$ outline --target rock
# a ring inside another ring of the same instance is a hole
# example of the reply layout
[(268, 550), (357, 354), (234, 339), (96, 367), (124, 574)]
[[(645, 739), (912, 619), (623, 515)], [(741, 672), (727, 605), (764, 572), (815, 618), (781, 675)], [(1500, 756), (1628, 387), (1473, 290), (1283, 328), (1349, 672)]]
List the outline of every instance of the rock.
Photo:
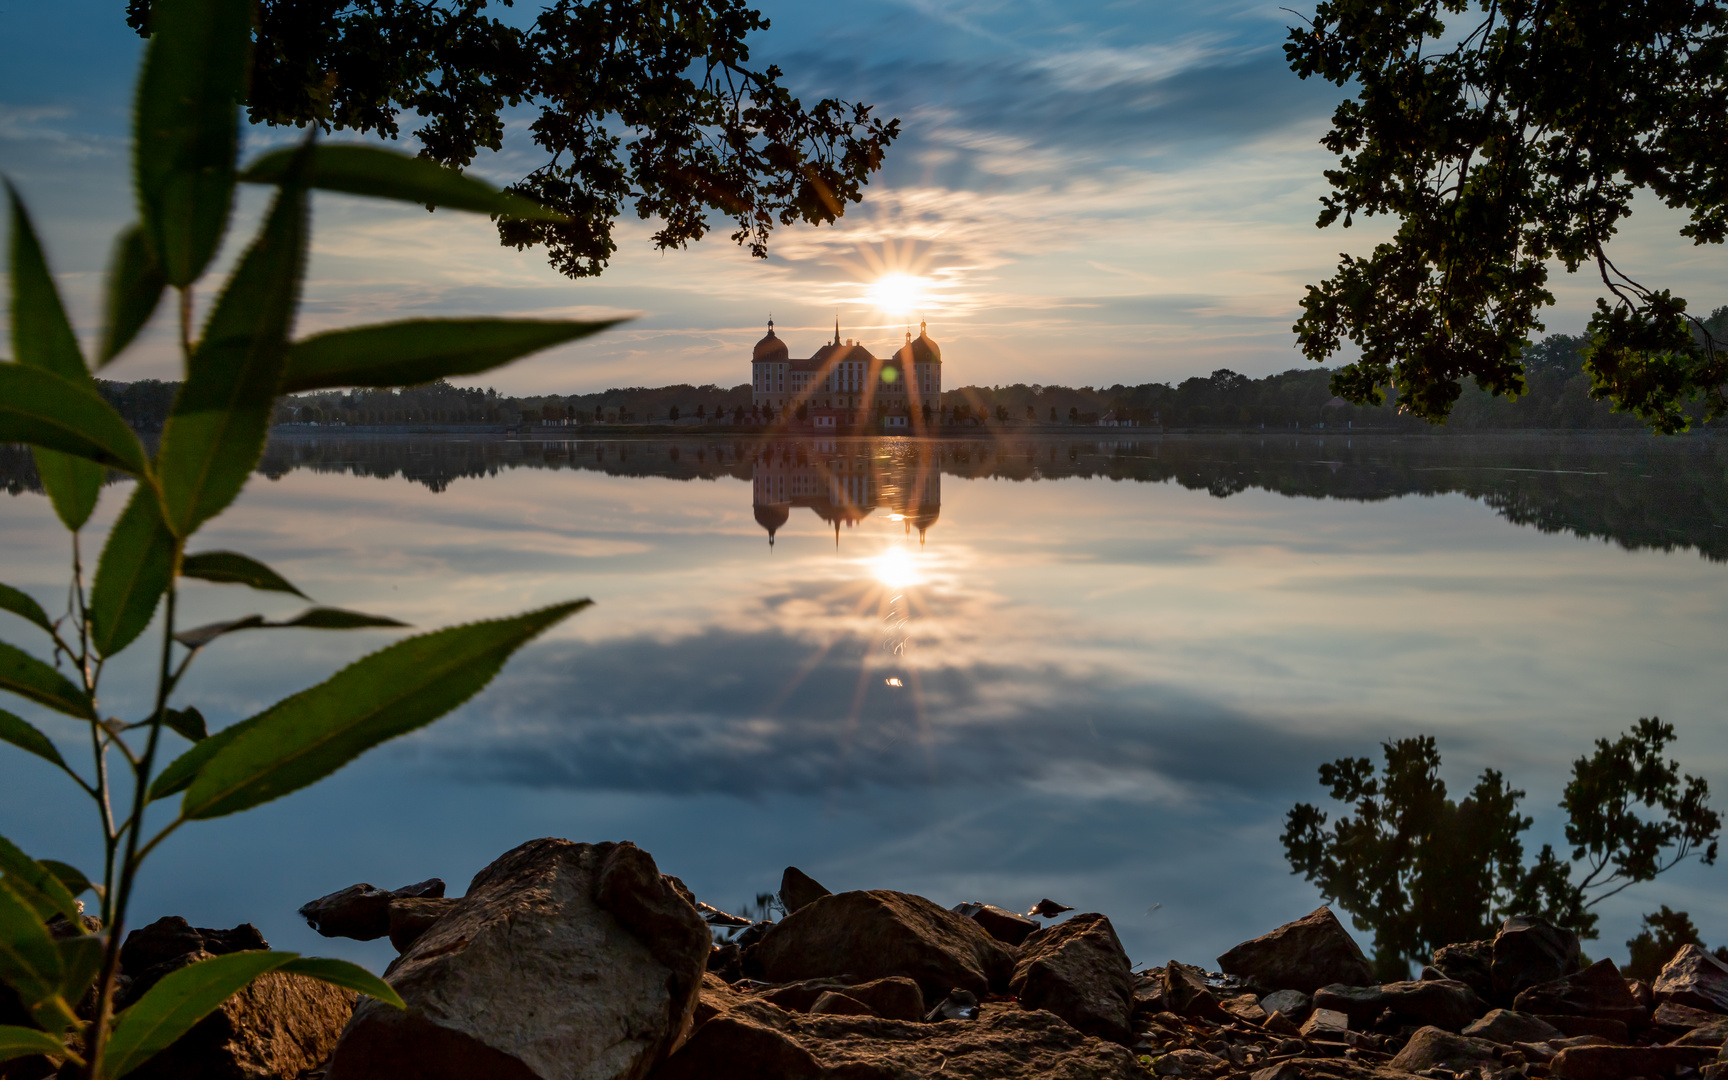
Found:
[(1672, 1002), (1664, 1002), (1655, 1008), (1651, 1020), (1653, 1026), (1672, 1031), (1687, 1031), (1725, 1020), (1724, 1015)]
[(718, 944), (711, 950), (707, 963), (707, 970), (729, 983), (742, 977), (741, 951), (738, 945), (729, 942), (722, 944)]
[(1379, 986), (1354, 987), (1335, 985), (1322, 988), (1314, 994), (1314, 1007), (1339, 1011), (1349, 1015), (1353, 1029), (1368, 1030), (1387, 1009), (1399, 1020), (1421, 1026), (1433, 1026), (1456, 1032), (1482, 1014), (1486, 1007), (1466, 984), (1451, 980), (1394, 982)]
[(1345, 1013), (1321, 1007), (1315, 1007), (1299, 1030), (1302, 1038), (1343, 1041), (1349, 1033), (1349, 1018)]
[(1221, 1023), (1232, 1019), (1222, 1009), (1217, 997), (1212, 993), (1205, 972), (1198, 968), (1171, 960), (1163, 970), (1163, 994), (1167, 1007), (1179, 1016)]
[(122, 971), (134, 977), (141, 972), (189, 953), (204, 952), (214, 956), (240, 951), (268, 949), (268, 944), (256, 927), (246, 922), (230, 930), (191, 927), (184, 917), (169, 916), (129, 933), (121, 949), (120, 959)]
[(1462, 1029), (1462, 1035), (1508, 1045), (1520, 1042), (1540, 1043), (1563, 1037), (1563, 1032), (1538, 1017), (1498, 1007)]
[(1185, 1048), (1172, 1051), (1154, 1059), (1152, 1070), (1155, 1076), (1187, 1077), (1207, 1074), (1229, 1063), (1218, 1056), (1196, 1048)]
[(1019, 946), (1030, 933), (1039, 929), (1040, 925), (1037, 921), (991, 905), (978, 902), (966, 902), (953, 907), (954, 912), (977, 921), (991, 936), (1004, 943)]
[(1560, 1014), (1550, 1014), (1538, 1017), (1562, 1032), (1567, 1037), (1596, 1036), (1615, 1043), (1627, 1043), (1630, 1037), (1630, 1026), (1624, 1022), (1616, 1020)]
[(749, 926), (739, 933), (732, 941), (742, 950), (760, 942), (775, 925), (771, 920), (763, 920)]
[(1628, 1080), (1632, 1077), (1654, 1077), (1670, 1075), (1682, 1067), (1699, 1067), (1713, 1059), (1716, 1051), (1707, 1047), (1677, 1047), (1588, 1046), (1564, 1049), (1548, 1064), (1551, 1075), (1562, 1080)]
[(830, 891), (797, 868), (789, 865), (784, 871), (779, 896), (788, 916), (822, 897), (832, 895)]
[(427, 930), (440, 918), (458, 905), (461, 901), (445, 898), (395, 898), (390, 901), (387, 910), (389, 940), (398, 953), (404, 952)]
[(1389, 1068), (1411, 1072), (1418, 1072), (1437, 1067), (1446, 1068), (1455, 1073), (1486, 1065), (1492, 1066), (1497, 1061), (1495, 1044), (1486, 1040), (1453, 1034), (1429, 1025), (1417, 1031), (1389, 1063)]
[(1298, 990), (1310, 993), (1329, 984), (1364, 985), (1373, 981), (1373, 972), (1362, 951), (1328, 907), (1322, 907), (1299, 920), (1285, 924), (1260, 937), (1239, 944), (1218, 958), (1219, 969), (1269, 988)]
[(694, 905), (699, 913), (710, 926), (725, 928), (738, 928), (752, 925), (752, 920), (742, 916), (733, 915), (704, 902), (697, 901)]
[(921, 1022), (926, 1013), (923, 996), (917, 984), (912, 979), (901, 977), (890, 977), (871, 981), (849, 988), (845, 994), (871, 1007), (874, 1014), (884, 1019)]
[(1266, 1030), (1285, 1036), (1300, 1036), (1300, 1027), (1281, 1012), (1275, 1011), (1268, 1015), (1262, 1025)]
[(983, 930), (979, 924), (914, 895), (886, 890), (867, 890), (822, 896), (796, 911), (769, 930), (751, 954), (769, 981), (782, 982), (849, 974), (865, 979), (902, 975), (916, 981), (927, 999), (936, 999), (955, 987), (981, 995), (1006, 986), (1014, 966), (1014, 953)]
[(1066, 912), (1074, 910), (1073, 907), (1060, 904), (1048, 898), (1044, 898), (1027, 911), (1026, 917), (1039, 917), (1049, 919)]
[(716, 1018), (704, 1026), (654, 1074), (653, 1080), (911, 1080), (924, 1077), (965, 1080), (1146, 1080), (1130, 1052), (1119, 1045), (1083, 1035), (1050, 1013), (999, 1003), (990, 1005), (976, 1021), (925, 1025), (856, 1016), (787, 1014), (764, 1004), (750, 1004)]
[(929, 1011), (924, 1018), (925, 1023), (937, 1023), (949, 1020), (974, 1020), (979, 1015), (980, 1007), (976, 995), (966, 990), (956, 989), (951, 991)]
[(1528, 988), (1517, 995), (1514, 1006), (1518, 1011), (1542, 1015), (1559, 1014), (1614, 1020), (1629, 1024), (1640, 1023), (1648, 1018), (1648, 1012), (1639, 1005), (1611, 960), (1602, 960), (1579, 973)]
[(1246, 1023), (1262, 1026), (1269, 1015), (1260, 1005), (1255, 995), (1249, 993), (1236, 996), (1221, 1002), (1221, 1008), (1232, 1016)]
[(1495, 1000), (1492, 970), (1494, 944), (1492, 940), (1481, 941), (1449, 944), (1435, 950), (1431, 957), (1431, 966), (1447, 978), (1466, 983), (1485, 1001)]
[(693, 1024), (698, 1027), (718, 1015), (752, 1000), (751, 996), (737, 990), (732, 985), (713, 973), (704, 973), (697, 1004), (693, 1013)]
[(1670, 1045), (1678, 1045), (1720, 1047), (1728, 1042), (1728, 1017), (1716, 1017), (1712, 1022), (1693, 1028), (1677, 1038), (1671, 1041)]
[(1024, 1009), (1047, 1009), (1083, 1032), (1121, 1043), (1130, 1040), (1129, 1022), (1134, 1008), (1134, 986), (1131, 964), (1108, 918), (1099, 913), (1084, 913), (1030, 935), (1023, 944), (1009, 986)]
[(1511, 1004), (1519, 993), (1533, 986), (1554, 981), (1577, 972), (1581, 966), (1579, 941), (1575, 932), (1555, 926), (1539, 916), (1517, 916), (1505, 919), (1492, 944), (1492, 1000), (1496, 1004)]
[(406, 1014), (368, 998), (356, 1010), (329, 1064), (328, 1080), (412, 1077), (421, 1080), (560, 1078), (566, 1080), (642, 1077), (670, 1052), (690, 1029), (712, 940), (709, 929), (690, 903), (658, 873), (650, 856), (630, 843), (585, 844), (546, 838), (525, 843), (476, 874), (465, 896), (388, 967), (385, 977), (409, 1005)]
[(1628, 978), (1625, 981), (1628, 989), (1637, 1003), (1647, 1011), (1653, 1010), (1656, 1006), (1652, 986), (1642, 979)]
[(1653, 986), (1654, 997), (1659, 1002), (1670, 1002), (1719, 1013), (1728, 1013), (1728, 966), (1695, 944), (1687, 944), (1665, 965)]
[(272, 972), (263, 975), (224, 1002), (170, 1046), (127, 1075), (128, 1080), (259, 1080), (300, 1077), (328, 1059), (353, 1011), (357, 994), (307, 977)]
[(1260, 1007), (1268, 1014), (1275, 1012), (1281, 1013), (1293, 1022), (1299, 1022), (1305, 1019), (1312, 1006), (1309, 994), (1296, 990), (1280, 990), (1269, 994), (1259, 1000)]
[(812, 1014), (873, 1016), (877, 1015), (870, 1006), (846, 994), (836, 991), (826, 991), (817, 998), (808, 1011)]
[(442, 879), (433, 878), (394, 890), (382, 890), (366, 883), (356, 884), (302, 905), (298, 912), (312, 928), (325, 937), (345, 937), (361, 940), (373, 940), (389, 934), (388, 908), (391, 900), (445, 897), (446, 886)]

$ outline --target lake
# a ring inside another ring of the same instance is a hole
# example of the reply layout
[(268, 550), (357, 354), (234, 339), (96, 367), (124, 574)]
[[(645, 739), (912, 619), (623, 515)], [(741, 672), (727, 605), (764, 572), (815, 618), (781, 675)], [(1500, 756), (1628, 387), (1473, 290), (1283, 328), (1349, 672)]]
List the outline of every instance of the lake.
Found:
[[(319, 602), (394, 616), (428, 629), (588, 595), (597, 603), (520, 653), (488, 689), (448, 719), (381, 748), (323, 783), (241, 817), (187, 827), (146, 868), (138, 921), (176, 912), (203, 926), (255, 922), (275, 946), (387, 963), (388, 944), (318, 939), (293, 913), (300, 903), (362, 879), (387, 888), (438, 875), (458, 894), (476, 869), (533, 836), (634, 840), (711, 904), (744, 908), (794, 863), (832, 889), (883, 887), (1024, 909), (1042, 897), (1110, 915), (1135, 963), (1198, 962), (1319, 904), (1315, 888), (1290, 874), (1277, 836), (1293, 802), (1326, 802), (1315, 769), (1339, 755), (1375, 756), (1382, 739), (1436, 735), (1455, 795), (1488, 765), (1528, 792), (1526, 849), (1564, 843), (1557, 799), (1573, 759), (1647, 715), (1675, 723), (1684, 767), (1727, 791), (1728, 449), (1710, 438), (1288, 434), (1155, 437), (1091, 432), (1067, 437), (829, 441), (708, 436), (638, 440), (300, 436), (277, 438), (240, 502), (209, 525), (193, 548), (241, 550), (267, 562)], [(400, 633), (285, 631), (227, 637), (202, 655), (180, 696), (220, 727), (319, 679)], [(3, 832), (31, 853), (97, 866), (93, 814), (66, 781), (11, 751), (0, 755)], [(60, 609), (67, 546), (19, 451), (0, 447), (12, 497), (0, 526), (5, 581)], [(1592, 955), (1622, 958), (1640, 913), (1663, 904), (1690, 911), (1709, 944), (1728, 942), (1722, 869), (1689, 865), (1608, 901)], [(184, 623), (297, 610), (288, 598), (192, 582), (183, 589)], [(153, 636), (110, 667), (104, 707), (125, 716), (147, 709)], [(15, 700), (77, 759), (78, 732)], [(90, 531), (103, 534), (129, 489), (107, 489)], [(7, 617), (6, 640), (35, 645), (26, 624)]]

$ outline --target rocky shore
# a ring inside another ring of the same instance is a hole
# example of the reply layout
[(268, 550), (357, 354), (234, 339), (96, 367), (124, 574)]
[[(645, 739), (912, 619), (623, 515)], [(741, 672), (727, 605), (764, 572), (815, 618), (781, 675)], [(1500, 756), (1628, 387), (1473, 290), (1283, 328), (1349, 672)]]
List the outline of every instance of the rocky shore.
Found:
[[(307, 904), (301, 912), (323, 935), (390, 940), (400, 953), (384, 976), (410, 1005), (406, 1012), (294, 976), (266, 975), (134, 1077), (188, 1080), (472, 1080), (872, 1080), (1185, 1077), (1254, 1080), (1519, 1080), (1717, 1079), (1728, 1034), (1728, 967), (1695, 946), (1684, 946), (1653, 985), (1623, 978), (1610, 960), (1583, 966), (1577, 936), (1535, 917), (1508, 918), (1493, 939), (1442, 947), (1417, 979), (1378, 985), (1358, 945), (1326, 907), (1234, 947), (1210, 969), (1179, 962), (1133, 972), (1108, 918), (1045, 901), (1025, 916), (979, 901), (948, 907), (891, 889), (831, 893), (793, 867), (784, 874), (781, 920), (751, 923), (701, 902), (634, 844), (540, 839), (510, 851), (477, 874), (462, 898), (448, 898), (436, 879), (388, 892), (362, 883)], [(131, 934), (123, 952), (129, 995), (201, 956), (264, 945), (251, 926), (213, 932), (167, 918)]]

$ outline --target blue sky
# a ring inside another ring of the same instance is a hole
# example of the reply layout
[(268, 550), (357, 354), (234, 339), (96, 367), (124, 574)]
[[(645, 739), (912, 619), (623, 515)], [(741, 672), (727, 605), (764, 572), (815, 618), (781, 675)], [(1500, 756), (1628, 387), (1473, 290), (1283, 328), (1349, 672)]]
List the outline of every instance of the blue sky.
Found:
[[(755, 62), (779, 64), (804, 100), (830, 95), (871, 102), (905, 129), (864, 201), (832, 228), (793, 227), (776, 233), (769, 260), (754, 260), (718, 232), (686, 252), (656, 253), (648, 242), (653, 223), (621, 222), (618, 254), (603, 277), (571, 282), (547, 267), (539, 253), (501, 249), (486, 220), (320, 195), (313, 266), (300, 326), (306, 330), (423, 314), (636, 314), (624, 329), (514, 366), (488, 381), (512, 392), (576, 392), (616, 385), (745, 381), (748, 349), (771, 311), (796, 355), (812, 350), (834, 326), (882, 352), (922, 315), (945, 352), (947, 384), (1029, 382), (1087, 384), (1177, 379), (1225, 366), (1257, 376), (1302, 364), (1289, 331), (1304, 284), (1321, 279), (1342, 250), (1363, 252), (1384, 234), (1383, 222), (1321, 232), (1312, 225), (1329, 157), (1317, 143), (1341, 91), (1290, 74), (1279, 48), (1293, 16), (1276, 4), (1142, 1), (1065, 5), (1037, 0), (860, 0), (854, 4), (762, 3), (774, 26), (753, 40)], [(125, 137), (131, 81), (142, 43), (124, 26), (117, 2), (0, 0), (0, 166), (31, 204), (82, 333), (95, 335), (100, 275), (112, 236), (130, 218)], [(1728, 301), (1728, 258), (1676, 238), (1677, 216), (1643, 201), (1615, 247), (1622, 265), (1709, 308)], [(500, 182), (517, 178), (540, 161), (525, 136), (526, 108), (500, 153), (483, 156), (474, 169)], [(1588, 277), (1559, 278), (1549, 330), (1581, 330), (1597, 293)], [(114, 368), (115, 378), (172, 376), (176, 364), (164, 325)], [(882, 311), (872, 284), (888, 271), (910, 272), (928, 283), (923, 298), (902, 310)], [(242, 199), (238, 221), (245, 229), (261, 205), (258, 192)], [(286, 137), (258, 129), (247, 135), (251, 151)]]

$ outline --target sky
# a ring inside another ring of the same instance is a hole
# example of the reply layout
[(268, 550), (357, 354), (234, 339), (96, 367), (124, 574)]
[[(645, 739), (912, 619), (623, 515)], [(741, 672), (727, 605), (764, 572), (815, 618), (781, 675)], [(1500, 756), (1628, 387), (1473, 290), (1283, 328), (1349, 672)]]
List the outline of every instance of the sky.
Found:
[[(748, 381), (748, 354), (771, 314), (794, 355), (807, 355), (835, 331), (885, 354), (923, 319), (945, 355), (945, 384), (1172, 382), (1224, 366), (1256, 377), (1304, 365), (1290, 329), (1305, 285), (1323, 279), (1342, 251), (1364, 253), (1387, 234), (1384, 220), (1321, 231), (1313, 225), (1330, 157), (1317, 142), (1344, 90), (1290, 73), (1280, 46), (1295, 15), (1277, 4), (1156, 0), (1061, 4), (1040, 0), (860, 0), (846, 5), (762, 2), (773, 26), (751, 39), (753, 64), (777, 64), (806, 103), (827, 95), (869, 103), (903, 124), (883, 170), (836, 226), (778, 229), (764, 261), (730, 243), (724, 225), (687, 251), (655, 252), (652, 222), (620, 221), (617, 254), (602, 277), (570, 281), (547, 266), (541, 252), (502, 249), (486, 219), (332, 195), (317, 197), (313, 255), (300, 332), (426, 315), (632, 316), (623, 327), (497, 371), (484, 381), (510, 393), (575, 393), (628, 385)], [(0, 167), (27, 199), (83, 338), (96, 338), (101, 275), (114, 234), (130, 219), (126, 137), (131, 82), (142, 47), (111, 0), (0, 1)], [(1728, 300), (1728, 261), (1719, 247), (1695, 248), (1675, 234), (1681, 217), (1644, 199), (1614, 245), (1619, 266), (1710, 309)], [(511, 112), (503, 151), (476, 160), (474, 172), (501, 183), (517, 179), (542, 161), (524, 131), (532, 111)], [(112, 372), (112, 378), (174, 377), (178, 364), (162, 317)], [(1580, 332), (1598, 295), (1590, 278), (1560, 272), (1551, 286), (1560, 301), (1546, 316), (1548, 332)], [(922, 279), (914, 296), (887, 301), (878, 282), (893, 273)], [(254, 190), (241, 197), (232, 236), (248, 233), (264, 197)], [(245, 157), (291, 136), (262, 127), (248, 132)]]

